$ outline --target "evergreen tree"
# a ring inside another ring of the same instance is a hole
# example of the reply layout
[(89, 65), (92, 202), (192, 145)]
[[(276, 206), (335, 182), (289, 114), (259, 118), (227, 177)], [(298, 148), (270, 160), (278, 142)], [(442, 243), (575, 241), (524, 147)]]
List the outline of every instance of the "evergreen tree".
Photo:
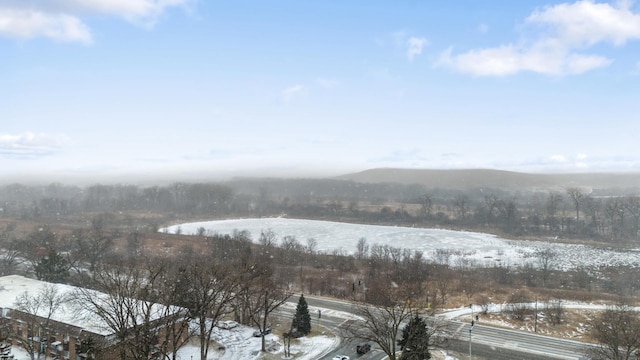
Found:
[(44, 256), (34, 267), (35, 272), (38, 280), (54, 283), (65, 283), (69, 275), (69, 268), (67, 260), (59, 254), (54, 249), (49, 249), (47, 256)]
[(308, 305), (303, 295), (301, 295), (298, 302), (296, 309), (296, 313), (293, 319), (291, 328), (293, 329), (292, 333), (296, 337), (307, 335), (311, 332), (311, 319), (308, 308)]
[(400, 360), (416, 360), (431, 359), (429, 348), (430, 335), (428, 332), (427, 323), (419, 316), (417, 315), (403, 328), (402, 337), (397, 343), (401, 347), (402, 353)]

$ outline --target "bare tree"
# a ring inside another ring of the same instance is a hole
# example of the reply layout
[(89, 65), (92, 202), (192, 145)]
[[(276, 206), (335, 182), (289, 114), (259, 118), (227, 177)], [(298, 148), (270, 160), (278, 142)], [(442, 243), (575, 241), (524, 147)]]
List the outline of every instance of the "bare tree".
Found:
[(466, 219), (468, 211), (469, 211), (469, 199), (467, 195), (462, 194), (455, 196), (453, 203), (454, 209), (456, 216), (457, 219), (462, 221)]
[(368, 257), (369, 250), (369, 246), (367, 240), (363, 237), (358, 240), (357, 246), (356, 257), (356, 258), (360, 260), (364, 259)]
[[(446, 266), (437, 267), (435, 273), (434, 286), (437, 291), (437, 293), (440, 297), (440, 302), (442, 305), (446, 304), (447, 298), (452, 288), (453, 277), (453, 273), (449, 266), (445, 265)], [(437, 300), (437, 297), (433, 300)]]
[(293, 265), (297, 265), (301, 259), (300, 255), (304, 253), (304, 246), (293, 236), (284, 236), (279, 247), (283, 250), (279, 253), (283, 263), (287, 263)]
[[(399, 349), (398, 340), (402, 332), (402, 328), (409, 320), (417, 315), (419, 308), (413, 304), (419, 304), (413, 301), (397, 289), (386, 289), (386, 294), (377, 294), (381, 301), (377, 301), (378, 305), (371, 305), (363, 303), (356, 303), (352, 311), (360, 319), (348, 321), (342, 331), (344, 338), (376, 343), (391, 360), (399, 359), (396, 354)], [(451, 338), (453, 334), (446, 330), (446, 323), (442, 320), (430, 316), (425, 320), (428, 326), (423, 336), (429, 344), (423, 344), (431, 349), (445, 346), (447, 338)]]
[[(246, 287), (242, 295), (244, 303), (247, 308), (250, 322), (259, 328), (260, 333), (264, 334), (265, 330), (269, 325), (269, 315), (287, 301), (292, 294), (279, 287), (273, 280), (271, 276), (258, 276), (252, 279), (252, 283), (250, 287)], [(261, 351), (266, 351), (265, 335), (261, 337)]]
[(629, 306), (623, 305), (619, 305), (605, 310), (600, 314), (596, 318), (592, 324), (591, 331), (591, 335), (600, 345), (587, 351), (595, 358), (617, 360), (627, 360), (636, 359), (637, 355), (640, 350), (640, 318), (638, 312)]
[(52, 249), (55, 249), (58, 242), (58, 237), (48, 226), (44, 225), (35, 228), (33, 231), (28, 234), (25, 240), (19, 242), (21, 256), (25, 258), (27, 262), (31, 264), (33, 268), (42, 260), (43, 254)]
[(229, 305), (234, 299), (239, 279), (231, 269), (224, 264), (217, 264), (209, 262), (204, 258), (194, 261), (183, 269), (179, 281), (183, 283), (184, 293), (180, 304), (189, 310), (190, 317), (196, 320), (199, 329), (198, 334), (200, 345), (200, 355), (202, 359), (206, 359), (209, 351), (209, 346), (213, 331), (219, 321), (231, 311)]
[(318, 243), (316, 239), (314, 238), (308, 238), (307, 240), (307, 244), (305, 248), (305, 249), (308, 254), (312, 254), (312, 255), (316, 253), (318, 247)]
[(482, 313), (486, 315), (488, 312), (491, 304), (491, 300), (488, 296), (484, 294), (481, 294), (476, 297), (476, 301), (479, 306), (481, 307), (482, 311)]
[(605, 212), (609, 220), (611, 231), (611, 239), (617, 238), (622, 236), (624, 231), (624, 220), (626, 207), (624, 202), (621, 198), (618, 197), (614, 198), (609, 198), (606, 203)]
[(13, 318), (20, 320), (27, 326), (27, 336), (23, 333), (18, 333), (14, 334), (16, 340), (20, 341), (32, 360), (47, 358), (48, 348), (48, 340), (55, 331), (52, 327), (54, 323), (51, 318), (66, 300), (55, 285), (51, 284), (47, 284), (41, 288), (39, 292), (32, 294), (25, 292), (17, 297), (14, 304), (16, 312), (12, 313)]
[(191, 285), (184, 283), (179, 268), (172, 259), (159, 258), (146, 262), (145, 270), (147, 281), (147, 286), (141, 293), (141, 299), (151, 303), (162, 304), (166, 306), (159, 306), (157, 312), (158, 318), (155, 322), (154, 327), (164, 329), (155, 334), (157, 341), (156, 349), (158, 355), (165, 359), (176, 360), (178, 350), (188, 342), (191, 335), (188, 324), (192, 320), (191, 315), (186, 308), (176, 306), (183, 301), (186, 293), (185, 288)]
[(557, 226), (556, 214), (559, 206), (562, 202), (562, 195), (557, 192), (549, 192), (546, 203), (547, 223), (549, 230), (555, 230)]
[(531, 310), (529, 304), (529, 298), (522, 290), (518, 290), (509, 296), (507, 303), (508, 310), (512, 318), (518, 320), (524, 320), (527, 315), (531, 313)]
[(131, 262), (123, 262), (107, 270), (103, 269), (97, 271), (94, 277), (94, 284), (99, 292), (85, 288), (76, 288), (73, 295), (78, 317), (93, 320), (100, 319), (104, 325), (105, 330), (110, 330), (117, 340), (119, 353), (121, 359), (147, 360), (150, 356), (158, 351), (157, 345), (159, 332), (165, 325), (162, 321), (169, 311), (179, 315), (184, 311), (181, 307), (172, 306), (168, 309), (163, 305), (141, 299), (154, 297), (156, 292), (154, 288), (157, 279), (161, 274), (161, 268), (149, 267), (142, 269)]
[(566, 189), (567, 194), (572, 201), (574, 205), (576, 212), (576, 222), (579, 222), (580, 207), (581, 207), (584, 198), (586, 194), (579, 188), (575, 187), (571, 187)]
[(277, 243), (277, 237), (275, 233), (272, 229), (262, 230), (259, 239), (259, 243), (264, 246), (275, 246)]
[(143, 251), (143, 234), (136, 229), (128, 234), (126, 240), (127, 240), (126, 247), (127, 251), (127, 255), (131, 258), (138, 258), (142, 255)]
[(470, 276), (467, 276), (460, 281), (460, 286), (462, 291), (465, 295), (468, 301), (470, 302), (477, 292), (481, 290), (481, 282), (477, 279)]
[(448, 266), (450, 262), (450, 259), (453, 254), (451, 249), (439, 248), (437, 249), (436, 249), (433, 255), (434, 262), (438, 264)]
[(626, 198), (626, 202), (625, 203), (627, 210), (633, 219), (632, 235), (637, 238), (640, 230), (640, 196), (631, 196)]
[(505, 231), (510, 232), (515, 232), (519, 229), (520, 225), (520, 217), (518, 213), (518, 209), (516, 203), (514, 199), (507, 200), (502, 200), (498, 202), (499, 217)]
[(372, 306), (365, 304), (356, 304), (352, 312), (362, 320), (353, 320), (346, 324), (344, 331), (345, 338), (350, 339), (356, 339), (377, 344), (390, 360), (396, 360), (397, 344), (397, 340), (401, 332), (401, 326), (414, 315), (410, 300), (406, 299), (395, 303), (389, 303), (385, 305)]
[(486, 210), (485, 222), (488, 224), (492, 224), (499, 206), (500, 201), (499, 200), (496, 195), (492, 194), (488, 194), (490, 195), (485, 195), (484, 200), (485, 212)]
[(563, 304), (561, 299), (550, 299), (544, 302), (544, 310), (546, 317), (554, 326), (560, 324), (564, 318), (565, 314), (565, 308)]
[(20, 245), (14, 234), (15, 224), (7, 224), (4, 229), (1, 230), (0, 235), (0, 276), (14, 274), (17, 268), (23, 261), (21, 255)]
[(113, 247), (114, 243), (114, 235), (106, 232), (101, 225), (102, 223), (94, 220), (91, 230), (77, 230), (72, 233), (72, 239), (75, 243), (74, 249), (77, 253), (77, 257), (83, 260), (84, 263), (89, 263), (89, 272), (94, 272), (96, 268), (105, 257), (109, 254)]
[(430, 194), (425, 194), (420, 197), (420, 216), (422, 219), (426, 219), (430, 218), (433, 205), (433, 200)]
[(550, 248), (538, 249), (540, 250), (535, 251), (534, 255), (536, 259), (538, 267), (542, 274), (543, 283), (543, 287), (545, 286), (551, 272), (555, 266), (554, 262), (557, 257), (557, 252)]
[(600, 214), (602, 206), (602, 200), (591, 196), (587, 196), (584, 200), (583, 210), (585, 209), (586, 214), (590, 219), (589, 223), (590, 227), (594, 234), (602, 234), (602, 222), (600, 218)]

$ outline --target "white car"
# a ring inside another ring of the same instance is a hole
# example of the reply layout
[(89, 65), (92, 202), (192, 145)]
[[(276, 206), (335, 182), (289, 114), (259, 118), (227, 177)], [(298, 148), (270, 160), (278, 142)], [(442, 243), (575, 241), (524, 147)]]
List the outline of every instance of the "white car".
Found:
[(235, 321), (227, 320), (229, 321), (220, 321), (217, 323), (217, 327), (228, 330), (232, 329), (238, 326), (238, 323)]
[(333, 357), (333, 360), (348, 360), (350, 359), (349, 356), (343, 355), (337, 355)]

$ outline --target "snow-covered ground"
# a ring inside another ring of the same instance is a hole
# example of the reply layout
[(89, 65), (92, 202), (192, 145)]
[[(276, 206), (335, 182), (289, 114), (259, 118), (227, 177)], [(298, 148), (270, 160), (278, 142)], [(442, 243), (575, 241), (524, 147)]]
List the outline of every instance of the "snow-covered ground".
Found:
[(278, 218), (264, 218), (260, 219), (238, 219), (185, 223), (164, 228), (159, 231), (173, 233), (196, 234), (199, 228), (204, 228), (208, 233), (231, 234), (236, 230), (240, 231), (244, 230), (249, 231), (253, 241), (257, 242), (261, 232), (270, 229), (281, 239), (285, 236), (293, 236), (304, 246), (311, 237), (317, 241), (317, 250), (329, 253), (336, 250), (354, 254), (359, 238), (365, 238), (369, 245), (377, 244), (422, 251), (428, 256), (435, 255), (437, 249), (449, 249), (451, 254), (449, 261), (450, 265), (481, 266), (490, 266), (494, 264), (501, 264), (505, 266), (529, 262), (535, 265), (534, 252), (539, 249), (552, 248), (558, 253), (558, 258), (553, 262), (562, 270), (573, 269), (579, 266), (592, 266), (596, 267), (624, 265), (636, 267), (640, 266), (640, 249), (627, 251), (592, 247), (583, 245), (553, 243), (538, 241), (516, 241), (503, 239), (491, 234), (449, 230), (355, 224), (309, 220)]
[[(237, 328), (229, 331), (229, 334), (225, 337), (228, 341), (230, 345), (225, 351), (220, 351), (210, 350), (208, 359), (232, 360), (241, 359), (251, 360), (258, 359), (260, 352), (260, 338), (256, 338), (252, 337), (253, 330), (249, 328)], [(316, 359), (325, 354), (336, 346), (336, 338), (328, 336), (316, 336), (309, 338), (301, 338), (296, 343), (292, 342), (291, 349), (292, 354), (298, 354), (295, 360), (311, 360)], [(178, 360), (187, 360), (200, 359), (200, 350), (198, 346), (194, 344), (190, 344), (181, 348), (178, 353)], [(24, 350), (16, 346), (12, 348), (11, 353), (14, 357), (14, 360), (30, 360), (29, 354)], [(267, 336), (268, 343), (277, 342), (280, 347), (271, 354), (284, 354), (284, 350), (282, 347), (282, 341), (275, 336)]]
[[(260, 355), (261, 343), (261, 338), (252, 336), (254, 329), (244, 326), (240, 326), (230, 330), (217, 330), (214, 336), (214, 340), (225, 345), (226, 349), (222, 351), (218, 351), (213, 345), (209, 352), (208, 359), (232, 360), (240, 359), (247, 360), (258, 359)], [(340, 340), (332, 335), (318, 335), (320, 336), (306, 337), (291, 342), (291, 353), (296, 355), (296, 360), (312, 360), (320, 358), (336, 346)], [(187, 360), (200, 359), (200, 350), (195, 338), (191, 343), (182, 347), (178, 353), (178, 360)], [(284, 350), (282, 344), (282, 339), (275, 335), (270, 334), (266, 336), (267, 344), (271, 354), (284, 354)], [(29, 354), (23, 349), (15, 345), (10, 352), (14, 356), (14, 360), (30, 360)]]
[[(255, 329), (241, 325), (231, 330), (215, 329), (213, 338), (216, 342), (224, 345), (225, 350), (217, 350), (213, 345), (209, 352), (208, 359), (232, 360), (239, 359), (253, 360), (260, 358), (261, 338), (252, 336)], [(319, 358), (338, 345), (339, 339), (332, 335), (317, 335), (319, 336), (308, 337), (292, 340), (290, 349), (292, 354), (296, 356), (296, 360), (311, 360)], [(178, 354), (178, 360), (185, 360), (200, 359), (200, 350), (196, 339), (193, 342), (181, 348)], [(284, 355), (283, 340), (274, 334), (270, 334), (265, 337), (267, 350), (271, 354), (280, 355)]]

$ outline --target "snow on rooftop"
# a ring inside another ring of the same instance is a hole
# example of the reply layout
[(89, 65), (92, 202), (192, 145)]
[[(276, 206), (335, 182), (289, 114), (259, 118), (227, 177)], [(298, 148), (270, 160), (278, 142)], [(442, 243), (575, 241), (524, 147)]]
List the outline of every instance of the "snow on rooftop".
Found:
[[(17, 275), (9, 275), (0, 278), (0, 307), (14, 309), (16, 308), (16, 299), (26, 292), (31, 296), (36, 296), (47, 286), (54, 286), (57, 290), (58, 294), (64, 297), (62, 304), (52, 315), (51, 319), (58, 322), (78, 327), (93, 333), (105, 336), (113, 334), (113, 332), (102, 319), (96, 315), (92, 316), (79, 316), (78, 309), (74, 307), (71, 299), (71, 295), (80, 288), (74, 286), (63, 284), (54, 284)], [(153, 304), (153, 310), (152, 319), (160, 318), (165, 305)], [(96, 299), (107, 299), (108, 295), (100, 292), (91, 290), (95, 295)], [(46, 309), (42, 309), (37, 315), (47, 317)]]
[[(70, 295), (75, 291), (76, 287), (63, 284), (54, 284), (17, 275), (9, 275), (0, 278), (0, 307), (14, 309), (16, 308), (16, 299), (26, 292), (31, 296), (35, 296), (41, 292), (46, 286), (53, 285), (57, 290), (59, 295), (66, 296)], [(105, 332), (105, 327), (99, 325), (99, 322), (95, 321), (82, 320), (77, 318), (76, 312), (73, 308), (70, 300), (65, 300), (61, 306), (55, 311), (51, 318), (54, 321), (79, 327), (91, 332), (103, 335), (107, 335), (111, 332)], [(37, 315), (46, 317), (45, 309), (41, 309), (42, 311)]]

